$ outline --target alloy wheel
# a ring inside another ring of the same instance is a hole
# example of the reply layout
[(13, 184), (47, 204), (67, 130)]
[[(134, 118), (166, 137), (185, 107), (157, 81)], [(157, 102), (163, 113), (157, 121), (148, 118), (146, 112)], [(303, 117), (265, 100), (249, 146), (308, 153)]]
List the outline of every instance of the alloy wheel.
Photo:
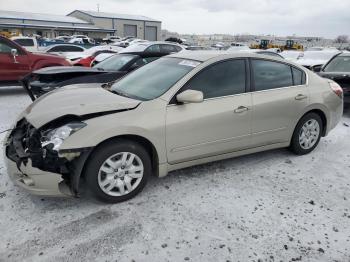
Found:
[(142, 162), (140, 158), (136, 154), (129, 152), (121, 152), (111, 156), (103, 162), (99, 170), (98, 177), (98, 184), (102, 191), (107, 194), (111, 196), (122, 196), (128, 194), (134, 190), (140, 183), (142, 179), (144, 172), (144, 167)]
[(310, 120), (306, 121), (300, 130), (299, 135), (299, 143), (302, 148), (306, 150), (307, 150), (313, 147), (317, 142), (320, 135), (320, 126), (317, 120), (313, 119), (308, 119)]

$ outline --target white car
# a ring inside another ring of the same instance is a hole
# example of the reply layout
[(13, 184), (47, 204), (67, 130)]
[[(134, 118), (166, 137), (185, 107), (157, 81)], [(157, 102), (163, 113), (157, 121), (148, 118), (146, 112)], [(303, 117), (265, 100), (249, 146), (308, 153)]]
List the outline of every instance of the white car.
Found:
[(340, 53), (340, 51), (336, 49), (329, 49), (325, 51), (304, 51), (298, 58), (295, 62), (311, 70), (316, 66), (320, 67), (321, 66), (325, 64), (332, 58), (336, 55)]
[(94, 40), (88, 37), (74, 37), (76, 38), (71, 38), (73, 39), (69, 40), (69, 43), (78, 44), (94, 44), (95, 42)]
[(163, 52), (176, 53), (186, 49), (185, 48), (178, 44), (170, 42), (156, 41), (152, 42), (146, 42), (138, 43), (131, 45), (124, 49), (119, 52), (119, 53), (140, 52), (153, 52), (158, 53)]
[(248, 46), (244, 45), (235, 45), (230, 47), (226, 50), (230, 52), (232, 51), (233, 52), (245, 50), (250, 50), (250, 48)]
[(296, 62), (297, 59), (303, 56), (303, 51), (290, 50), (286, 50), (282, 52), (279, 54), (285, 58), (285, 59), (289, 61)]
[(69, 36), (58, 36), (54, 39), (59, 40), (61, 40), (65, 42), (68, 42), (73, 38)]
[[(83, 52), (71, 52), (66, 54), (65, 57), (70, 60), (73, 61), (75, 61), (81, 58), (84, 58), (90, 56), (99, 51), (108, 50), (114, 51), (114, 53), (109, 53), (107, 54), (114, 55), (112, 54), (117, 53), (124, 48), (122, 48), (122, 47), (110, 45), (103, 45), (101, 46), (96, 46), (86, 49), (85, 48)], [(109, 57), (108, 55), (107, 57)]]
[(23, 47), (24, 48), (28, 51), (31, 52), (36, 52), (39, 50), (39, 46), (36, 38), (35, 37), (17, 36), (15, 37), (11, 37), (11, 41), (12, 40)]

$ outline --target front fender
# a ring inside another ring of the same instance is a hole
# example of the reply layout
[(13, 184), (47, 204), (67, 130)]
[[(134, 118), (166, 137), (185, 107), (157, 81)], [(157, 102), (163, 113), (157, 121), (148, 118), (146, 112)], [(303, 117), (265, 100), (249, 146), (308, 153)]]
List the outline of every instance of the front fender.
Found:
[(146, 140), (150, 141), (156, 150), (159, 158), (159, 163), (166, 163), (165, 127), (165, 106), (162, 106), (163, 102), (159, 103), (149, 103), (149, 106), (153, 108), (149, 113), (144, 113), (145, 106), (143, 102), (139, 107), (133, 110), (107, 115), (86, 120), (87, 126), (78, 131), (66, 139), (59, 150), (66, 150), (79, 148), (94, 147), (108, 139), (126, 135), (133, 135), (145, 138)]

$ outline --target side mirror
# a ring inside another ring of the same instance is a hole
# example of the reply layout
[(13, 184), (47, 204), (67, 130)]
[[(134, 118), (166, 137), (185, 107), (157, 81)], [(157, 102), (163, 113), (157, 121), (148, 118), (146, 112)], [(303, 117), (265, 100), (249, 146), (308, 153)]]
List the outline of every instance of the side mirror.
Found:
[(191, 89), (184, 91), (177, 95), (176, 98), (179, 103), (198, 103), (203, 102), (203, 94), (201, 91), (193, 90), (189, 90)]
[(18, 63), (16, 59), (16, 56), (18, 56), (18, 52), (17, 49), (11, 49), (11, 53), (13, 57), (14, 63)]

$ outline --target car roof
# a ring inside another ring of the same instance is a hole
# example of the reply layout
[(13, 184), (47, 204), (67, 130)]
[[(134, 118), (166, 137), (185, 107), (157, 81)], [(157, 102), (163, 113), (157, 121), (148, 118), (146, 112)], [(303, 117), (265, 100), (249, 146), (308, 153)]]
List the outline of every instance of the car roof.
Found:
[(79, 47), (83, 49), (87, 49), (79, 45), (71, 44), (67, 44), (63, 43), (61, 44), (56, 44), (47, 46), (45, 50), (48, 50), (52, 48), (52, 47), (61, 46), (70, 46)]
[(183, 51), (178, 53), (172, 54), (169, 57), (179, 58), (186, 59), (194, 60), (204, 62), (211, 59), (219, 57), (225, 58), (244, 57), (258, 57), (262, 58), (273, 59), (278, 61), (282, 61), (287, 62), (283, 59), (278, 57), (274, 57), (253, 52), (233, 52), (209, 50), (202, 50), (200, 51)]
[(137, 44), (144, 45), (148, 45), (148, 46), (156, 44), (167, 44), (179, 46), (181, 47), (182, 46), (177, 43), (165, 41), (147, 41), (149, 42), (145, 42), (135, 43), (135, 45)]
[(350, 56), (350, 52), (343, 52), (338, 55), (339, 56)]
[(124, 53), (120, 53), (120, 55), (137, 55), (143, 58), (146, 57), (160, 57), (165, 56), (171, 54), (167, 52), (126, 52)]

